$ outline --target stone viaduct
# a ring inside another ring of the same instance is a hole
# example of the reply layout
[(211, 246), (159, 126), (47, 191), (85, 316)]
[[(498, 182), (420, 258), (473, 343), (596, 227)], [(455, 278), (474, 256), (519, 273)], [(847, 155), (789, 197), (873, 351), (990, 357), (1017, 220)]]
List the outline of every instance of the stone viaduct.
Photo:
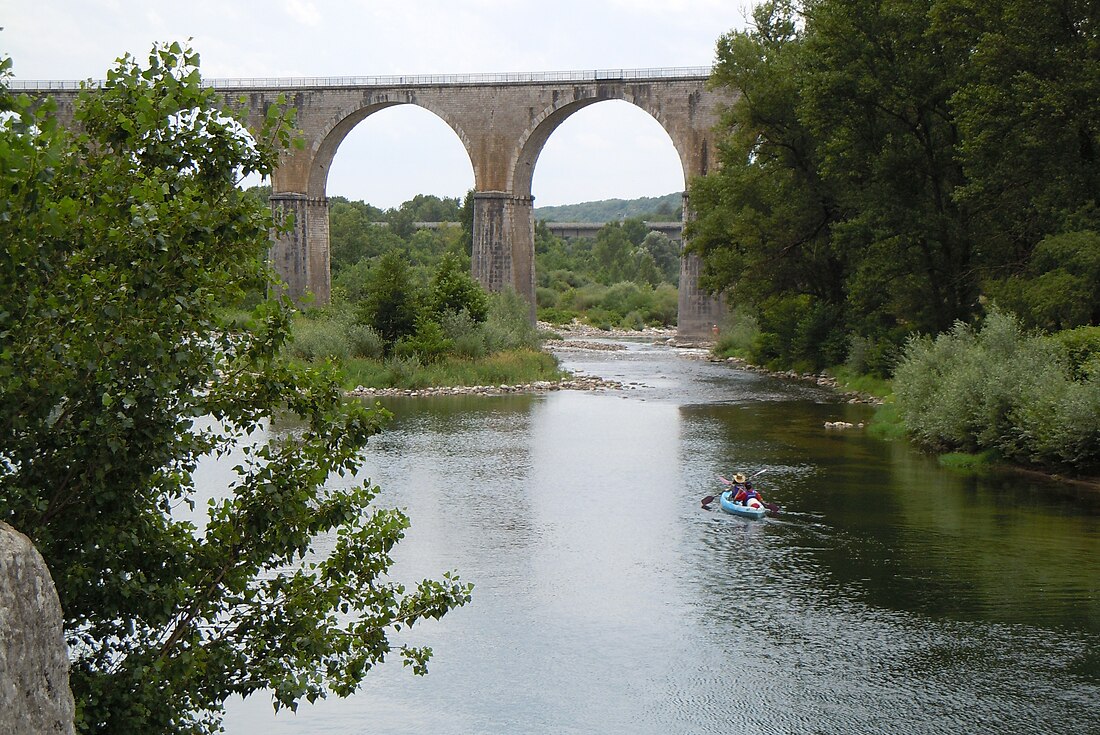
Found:
[[(242, 99), (252, 119), (259, 119), (281, 94), (297, 112), (297, 125), (306, 145), (287, 154), (272, 176), (272, 207), (276, 214), (294, 213), (293, 231), (272, 241), (271, 260), (294, 298), (311, 291), (317, 304), (327, 304), (330, 294), (328, 201), (325, 188), (330, 167), (342, 141), (358, 123), (377, 111), (396, 105), (413, 104), (433, 112), (453, 129), (468, 152), (475, 174), (472, 273), (490, 291), (512, 287), (529, 301), (533, 319), (535, 286), (532, 178), (537, 159), (551, 133), (574, 112), (605, 100), (626, 100), (648, 113), (664, 128), (679, 155), (687, 181), (707, 173), (716, 163), (715, 127), (725, 98), (707, 87), (708, 68), (501, 74), (228, 80), (208, 80), (236, 107)], [(678, 332), (683, 336), (703, 336), (721, 319), (723, 303), (698, 289), (699, 261), (694, 255), (681, 259)], [(27, 82), (20, 86), (54, 95), (62, 115), (76, 93), (68, 83)], [(692, 215), (685, 191), (683, 209), (685, 222)]]

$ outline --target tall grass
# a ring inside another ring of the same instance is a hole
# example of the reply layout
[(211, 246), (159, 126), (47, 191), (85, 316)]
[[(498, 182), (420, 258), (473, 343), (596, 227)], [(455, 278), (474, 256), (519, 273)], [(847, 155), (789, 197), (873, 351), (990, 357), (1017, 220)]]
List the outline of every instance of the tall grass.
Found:
[(554, 357), (542, 351), (521, 348), (499, 352), (476, 360), (453, 357), (430, 363), (423, 363), (415, 358), (363, 359), (354, 358), (341, 362), (339, 367), (345, 386), (350, 389), (359, 386), (382, 388), (420, 389), (430, 387), (513, 385), (558, 379), (563, 376)]

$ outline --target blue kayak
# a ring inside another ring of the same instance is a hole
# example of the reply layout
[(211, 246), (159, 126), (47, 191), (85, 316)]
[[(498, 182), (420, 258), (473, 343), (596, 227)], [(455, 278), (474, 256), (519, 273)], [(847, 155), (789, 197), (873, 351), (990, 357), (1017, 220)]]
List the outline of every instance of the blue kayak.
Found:
[(730, 491), (725, 491), (720, 496), (720, 502), (722, 510), (732, 514), (756, 519), (763, 518), (767, 512), (767, 508), (762, 506), (756, 507), (745, 506), (732, 501), (732, 496)]

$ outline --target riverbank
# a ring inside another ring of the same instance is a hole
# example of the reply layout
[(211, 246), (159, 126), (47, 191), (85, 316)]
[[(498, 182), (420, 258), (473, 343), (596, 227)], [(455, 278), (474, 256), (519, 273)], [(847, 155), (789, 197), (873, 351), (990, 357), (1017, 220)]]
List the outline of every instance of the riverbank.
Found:
[(565, 390), (616, 390), (624, 388), (621, 383), (604, 379), (597, 376), (579, 376), (575, 375), (558, 381), (539, 381), (521, 384), (504, 384), (488, 386), (450, 386), (415, 389), (358, 387), (348, 392), (348, 395), (358, 397), (385, 396), (418, 397), (465, 395), (490, 396), (524, 393), (535, 393)]
[[(770, 370), (735, 357), (725, 358), (712, 356), (713, 341), (702, 339), (685, 340), (678, 338), (675, 328), (647, 327), (635, 330), (612, 329), (606, 330), (577, 322), (567, 325), (554, 325), (539, 321), (537, 328), (544, 337), (543, 351), (551, 353), (579, 350), (600, 351), (615, 351), (627, 349), (614, 341), (621, 339), (642, 339), (683, 351), (685, 356), (727, 364), (734, 368), (782, 379), (809, 382), (836, 392), (849, 403), (882, 404), (881, 398), (868, 394), (844, 389), (838, 380), (833, 376)], [(622, 390), (622, 384), (595, 376), (567, 375), (558, 380), (541, 380), (512, 384), (437, 386), (414, 388), (387, 387), (379, 388), (360, 385), (348, 391), (348, 395), (357, 397), (376, 396), (422, 397), (452, 395), (497, 395), (546, 392), (562, 390)]]
[(738, 369), (782, 379), (814, 383), (819, 386), (835, 391), (850, 404), (882, 405), (885, 401), (882, 397), (871, 394), (845, 388), (837, 378), (826, 374), (802, 373), (794, 371), (775, 371), (756, 365), (737, 357), (710, 357), (712, 362), (726, 363)]

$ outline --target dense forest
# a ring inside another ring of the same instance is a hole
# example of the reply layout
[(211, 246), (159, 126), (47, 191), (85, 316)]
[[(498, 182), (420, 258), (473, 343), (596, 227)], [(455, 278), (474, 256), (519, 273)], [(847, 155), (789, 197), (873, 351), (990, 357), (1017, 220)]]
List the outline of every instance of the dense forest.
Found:
[[(760, 363), (811, 370), (846, 363), (852, 370), (906, 378), (898, 397), (922, 396), (901, 406), (911, 428), (928, 414), (922, 407), (954, 401), (948, 412), (966, 426), (927, 432), (927, 444), (1001, 451), (1018, 460), (1096, 466), (1100, 459), (1100, 193), (1100, 5), (1090, 1), (980, 0), (810, 0), (774, 0), (757, 5), (750, 28), (721, 36), (711, 83), (735, 97), (722, 120), (719, 168), (689, 186), (697, 218), (689, 228), (690, 247), (703, 258), (705, 287), (724, 292), (735, 309), (726, 330), (727, 348)], [(1036, 335), (1046, 335), (1044, 370), (1065, 379), (1039, 388), (1023, 373), (997, 388), (1001, 362)], [(1050, 425), (1076, 425), (1075, 454), (1040, 451), (1033, 440)], [(929, 391), (950, 386), (951, 396)]]
[(720, 37), (712, 83), (739, 95), (725, 116), (720, 170), (691, 184), (691, 199), (699, 217), (690, 229), (693, 248), (704, 257), (706, 285), (727, 293), (761, 322), (760, 358), (817, 367), (842, 362), (857, 344), (871, 369), (890, 372), (890, 357), (912, 332), (938, 333), (981, 315), (984, 303), (995, 302), (1015, 312), (1025, 325), (1052, 330), (1100, 323), (1100, 7), (1091, 2), (1035, 2), (1031, 0), (922, 0), (795, 3), (777, 0), (756, 7), (752, 28)]

